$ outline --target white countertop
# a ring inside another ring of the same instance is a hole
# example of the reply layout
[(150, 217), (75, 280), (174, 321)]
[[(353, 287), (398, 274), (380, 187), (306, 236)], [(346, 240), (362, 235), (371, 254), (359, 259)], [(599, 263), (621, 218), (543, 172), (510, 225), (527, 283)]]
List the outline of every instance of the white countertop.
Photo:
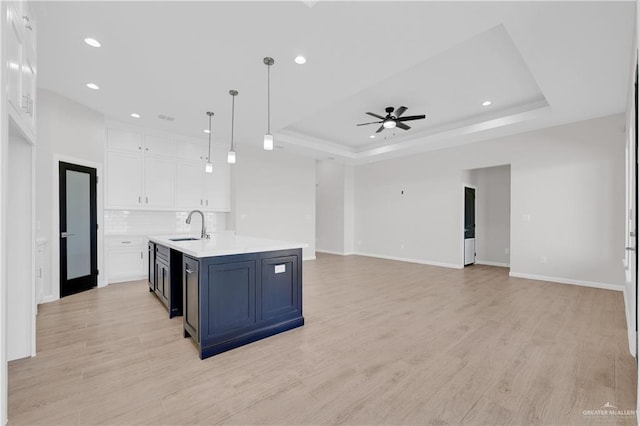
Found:
[(190, 241), (172, 241), (171, 239), (186, 237), (197, 237), (193, 235), (172, 235), (148, 236), (149, 240), (197, 258), (260, 252), (301, 248), (308, 247), (308, 244), (243, 236), (239, 236), (229, 232), (213, 233), (210, 239), (201, 239)]

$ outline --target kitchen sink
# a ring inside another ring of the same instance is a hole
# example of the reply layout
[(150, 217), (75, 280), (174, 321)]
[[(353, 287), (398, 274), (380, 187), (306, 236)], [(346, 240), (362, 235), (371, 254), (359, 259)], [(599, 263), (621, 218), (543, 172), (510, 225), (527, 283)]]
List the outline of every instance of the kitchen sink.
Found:
[(189, 241), (200, 240), (200, 238), (187, 237), (184, 237), (180, 238), (172, 238), (168, 240), (176, 242), (183, 241)]

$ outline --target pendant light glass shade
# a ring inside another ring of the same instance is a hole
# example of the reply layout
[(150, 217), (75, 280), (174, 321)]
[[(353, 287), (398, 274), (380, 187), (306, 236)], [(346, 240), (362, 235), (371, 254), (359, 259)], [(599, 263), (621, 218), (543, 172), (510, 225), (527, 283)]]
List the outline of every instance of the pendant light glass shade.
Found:
[(270, 133), (267, 133), (266, 135), (265, 133), (263, 147), (265, 150), (273, 150), (273, 137)]
[(232, 110), (231, 133), (231, 144), (230, 149), (227, 156), (227, 160), (228, 164), (236, 164), (236, 154), (234, 148), (234, 128), (235, 106), (235, 98), (238, 94), (238, 91), (234, 90), (230, 90), (229, 93), (232, 97)]
[(206, 113), (209, 117), (209, 130), (208, 134), (209, 138), (208, 149), (207, 163), (205, 165), (205, 172), (208, 173), (213, 173), (213, 164), (211, 161), (211, 132), (212, 128), (211, 126), (212, 116), (215, 114), (212, 112), (208, 112)]
[(267, 67), (268, 80), (267, 89), (267, 95), (268, 125), (267, 133), (265, 134), (263, 144), (263, 148), (266, 150), (273, 150), (273, 136), (270, 130), (270, 68), (275, 62), (273, 58), (269, 57), (264, 57), (263, 62)]

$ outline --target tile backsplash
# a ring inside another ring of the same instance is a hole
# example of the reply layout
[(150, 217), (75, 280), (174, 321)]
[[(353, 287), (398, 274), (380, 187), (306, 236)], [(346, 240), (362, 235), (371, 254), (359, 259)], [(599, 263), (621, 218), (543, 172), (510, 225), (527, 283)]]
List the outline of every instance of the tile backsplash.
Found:
[[(176, 234), (199, 233), (200, 229), (200, 215), (194, 216), (191, 224), (186, 224), (186, 219), (188, 215), (189, 211), (147, 211), (125, 210), (104, 210), (104, 229), (105, 235), (129, 234), (133, 235), (170, 234)], [(208, 232), (219, 232), (226, 231), (226, 217), (227, 213), (216, 213), (208, 212), (204, 213)]]

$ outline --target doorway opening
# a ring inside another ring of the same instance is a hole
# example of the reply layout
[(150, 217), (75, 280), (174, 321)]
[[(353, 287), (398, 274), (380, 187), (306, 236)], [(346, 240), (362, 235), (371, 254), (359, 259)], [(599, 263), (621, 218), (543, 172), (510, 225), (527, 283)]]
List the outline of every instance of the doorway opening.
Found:
[(505, 267), (510, 267), (510, 216), (511, 194), (511, 169), (509, 164), (499, 166), (467, 170), (463, 171), (463, 197), (462, 228), (463, 266), (476, 264)]
[(93, 168), (64, 162), (59, 162), (59, 189), (60, 263), (60, 296), (62, 297), (90, 289), (97, 286), (98, 269), (97, 260), (97, 170)]

